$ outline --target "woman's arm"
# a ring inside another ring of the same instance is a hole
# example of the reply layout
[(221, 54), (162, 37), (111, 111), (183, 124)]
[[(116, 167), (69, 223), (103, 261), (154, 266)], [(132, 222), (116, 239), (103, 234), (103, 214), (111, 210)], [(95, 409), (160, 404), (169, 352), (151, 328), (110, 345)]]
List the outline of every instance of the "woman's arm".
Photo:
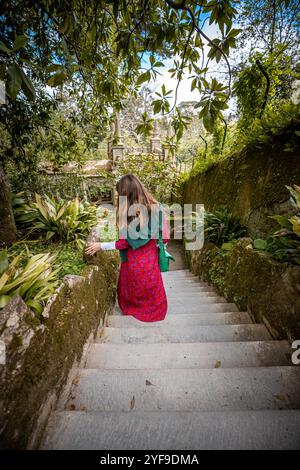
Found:
[(92, 255), (101, 250), (105, 251), (118, 249), (116, 250), (121, 250), (129, 248), (129, 245), (125, 239), (118, 239), (120, 240), (109, 242), (95, 242), (91, 243), (86, 247), (85, 252), (88, 255)]

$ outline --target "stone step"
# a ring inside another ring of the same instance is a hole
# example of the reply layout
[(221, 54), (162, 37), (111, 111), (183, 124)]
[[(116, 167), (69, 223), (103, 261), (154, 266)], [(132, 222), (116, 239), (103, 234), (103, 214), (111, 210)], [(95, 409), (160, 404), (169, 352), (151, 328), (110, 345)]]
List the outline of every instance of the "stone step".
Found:
[(222, 302), (218, 303), (211, 303), (189, 302), (185, 304), (178, 303), (174, 301), (170, 301), (168, 304), (168, 314), (184, 314), (188, 313), (195, 314), (218, 312), (230, 313), (231, 312), (238, 312), (238, 309), (235, 304)]
[(182, 281), (183, 282), (189, 282), (189, 281), (202, 283), (204, 284), (205, 282), (200, 280), (200, 278), (190, 273), (188, 274), (175, 275), (167, 276), (162, 276), (164, 282), (168, 282), (168, 283), (172, 282), (176, 282), (178, 283)]
[(173, 326), (166, 326), (159, 328), (155, 327), (151, 328), (117, 328), (109, 327), (105, 328), (104, 333), (97, 341), (115, 344), (122, 343), (165, 343), (169, 342), (178, 343), (184, 342), (188, 343), (199, 342), (216, 342), (239, 341), (259, 341), (271, 339), (270, 335), (263, 324), (256, 324), (246, 325), (216, 325), (200, 326), (198, 325), (181, 327)]
[(172, 295), (168, 296), (168, 304), (172, 306), (173, 304), (178, 305), (182, 305), (186, 306), (187, 304), (193, 306), (200, 304), (210, 304), (227, 303), (226, 299), (220, 296), (219, 296), (215, 293), (211, 296), (203, 295), (199, 294), (188, 294), (176, 296)]
[(169, 283), (167, 284), (175, 283), (179, 284), (180, 283), (197, 283), (201, 285), (205, 285), (209, 284), (205, 282), (200, 280), (201, 279), (197, 277), (192, 275), (181, 275), (183, 276), (178, 276), (168, 277), (162, 276), (164, 284), (165, 283)]
[(138, 320), (131, 316), (119, 315), (111, 315), (108, 320), (108, 326), (121, 328), (128, 327), (134, 327), (138, 328), (143, 327), (147, 328), (151, 327), (161, 328), (162, 326), (171, 325), (180, 327), (190, 325), (207, 325), (230, 324), (251, 324), (252, 322), (247, 312), (239, 312), (227, 313), (217, 312), (215, 313), (204, 313), (197, 315), (193, 314), (169, 315), (166, 316), (165, 320), (158, 322), (143, 322)]
[(209, 287), (213, 287), (211, 284), (201, 281), (197, 278), (189, 278), (179, 279), (173, 278), (175, 279), (163, 279), (163, 282), (165, 286), (170, 286), (174, 285), (179, 286), (192, 286)]
[[(172, 302), (168, 302), (168, 311), (166, 319), (169, 315), (178, 314), (185, 314), (187, 313), (195, 315), (199, 314), (222, 313), (232, 313), (239, 312), (235, 304), (222, 302), (218, 303), (200, 303), (198, 302), (194, 305), (190, 306), (189, 302), (185, 305), (176, 303), (175, 301), (170, 301)], [(114, 311), (114, 315), (123, 315), (123, 314), (119, 307), (115, 305)]]
[(198, 284), (196, 284), (192, 286), (187, 285), (185, 286), (179, 285), (177, 286), (173, 284), (168, 286), (165, 285), (165, 288), (167, 295), (180, 292), (185, 293), (207, 293), (211, 292), (212, 293), (216, 293), (216, 291), (213, 287), (207, 286), (208, 287), (202, 286), (198, 286)]
[(182, 269), (180, 270), (174, 270), (166, 272), (164, 272), (161, 274), (165, 277), (173, 276), (186, 275), (192, 275), (191, 271), (188, 269)]
[(192, 292), (180, 291), (176, 292), (175, 291), (171, 292), (167, 292), (168, 302), (174, 301), (183, 303), (190, 302), (191, 298), (194, 301), (203, 302), (204, 299), (208, 299), (208, 303), (215, 301), (215, 303), (218, 303), (223, 302), (221, 303), (228, 302), (224, 298), (220, 296), (215, 292), (214, 291), (208, 292)]
[(199, 276), (195, 276), (195, 275), (190, 273), (186, 274), (175, 275), (171, 273), (169, 274), (161, 273), (164, 282), (181, 282), (179, 281), (185, 282), (194, 281), (199, 282), (206, 283), (206, 281), (202, 281)]
[(283, 409), (300, 409), (300, 369), (295, 366), (289, 367), (269, 367), (201, 370), (193, 369), (165, 369), (113, 370), (84, 369), (73, 388), (70, 399), (64, 408), (68, 410), (103, 411), (160, 411), (221, 411)]
[(137, 449), (146, 450), (156, 449), (161, 450), (168, 449), (172, 450), (237, 449), (264, 449), (269, 450), (300, 449), (300, 411), (290, 410), (266, 410), (262, 411), (182, 412), (140, 412), (136, 411), (124, 412), (100, 412), (66, 411), (53, 413), (50, 426), (42, 447), (43, 449), (72, 450), (133, 450)]
[[(224, 302), (218, 303), (197, 303), (196, 305), (190, 306), (189, 303), (184, 305), (175, 303), (177, 302), (171, 301), (173, 302), (168, 302), (168, 311), (167, 316), (175, 314), (185, 314), (187, 313), (195, 315), (199, 314), (222, 313), (237, 313), (238, 310), (235, 304), (225, 303)], [(119, 307), (115, 305), (114, 311), (114, 315), (123, 315), (123, 314)]]
[(161, 275), (166, 276), (182, 274), (191, 274), (191, 271), (188, 269), (177, 269), (179, 270), (174, 270), (161, 273), (163, 274)]
[(92, 343), (86, 365), (87, 368), (112, 369), (133, 369), (154, 368), (171, 369), (196, 368), (200, 369), (221, 368), (234, 368), (285, 365), (291, 365), (291, 349), (289, 344), (285, 341), (255, 341), (251, 342), (228, 342), (206, 343), (168, 343), (146, 344), (116, 344)]

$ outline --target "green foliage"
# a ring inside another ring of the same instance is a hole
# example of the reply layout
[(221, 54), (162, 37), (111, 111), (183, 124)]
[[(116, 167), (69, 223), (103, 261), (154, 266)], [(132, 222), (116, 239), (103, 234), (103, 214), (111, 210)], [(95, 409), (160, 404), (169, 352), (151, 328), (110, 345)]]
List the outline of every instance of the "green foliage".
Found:
[(229, 242), (224, 242), (221, 246), (221, 250), (226, 251), (224, 252), (228, 252), (232, 250), (235, 246), (235, 240), (233, 240)]
[(139, 155), (128, 155), (125, 160), (120, 160), (116, 169), (116, 179), (118, 179), (122, 176), (128, 173), (132, 173), (139, 177), (148, 190), (159, 200), (166, 202), (170, 200), (171, 195), (176, 193), (177, 187), (177, 176), (176, 169), (173, 163), (169, 161), (163, 161), (159, 159), (157, 155), (151, 154), (143, 154)]
[(79, 248), (83, 248), (85, 239), (90, 232), (92, 227), (97, 224), (96, 207), (86, 202), (80, 202), (77, 197), (71, 201), (57, 200), (46, 195), (42, 196), (35, 194), (35, 201), (31, 201), (22, 205), (19, 204), (16, 211), (16, 220), (19, 225), (24, 225), (29, 228), (29, 234), (34, 233), (39, 233), (44, 235), (47, 240), (52, 239), (75, 243)]
[(273, 51), (279, 44), (284, 45), (286, 51), (297, 58), (299, 51), (299, 4), (298, 0), (269, 0), (243, 0), (240, 4), (239, 13), (237, 18), (237, 22), (242, 29), (239, 39), (238, 46), (241, 49), (245, 49), (247, 54), (255, 50), (259, 50), (266, 54)]
[(255, 239), (253, 242), (253, 247), (256, 249), (261, 250), (265, 250), (267, 247), (267, 241), (263, 239)]
[(191, 117), (183, 114), (180, 109), (181, 108), (177, 108), (172, 118), (171, 123), (172, 128), (173, 128), (177, 143), (182, 139), (183, 134), (184, 130), (187, 130), (191, 121)]
[[(150, 0), (145, 3), (137, 1), (85, 2), (72, 1), (67, 3), (50, 0), (42, 6), (33, 2), (3, 2), (3, 21), (0, 28), (0, 53), (3, 60), (3, 75), (11, 92), (9, 96), (12, 100), (23, 96), (22, 91), (27, 99), (33, 99), (34, 91), (39, 95), (38, 82), (55, 88), (71, 82), (84, 84), (84, 92), (79, 96), (85, 100), (86, 92), (92, 91), (96, 97), (95, 104), (104, 116), (111, 105), (117, 110), (121, 110), (122, 101), (130, 88), (138, 87), (156, 77), (158, 70), (163, 64), (159, 57), (166, 57), (173, 59), (177, 77), (181, 80), (185, 68), (198, 70), (197, 65), (203, 45), (202, 41), (205, 36), (198, 24), (197, 18), (202, 8), (195, 2), (190, 1), (179, 4), (163, 0)], [(234, 39), (238, 31), (230, 28), (237, 12), (229, 0), (219, 2), (205, 2), (203, 13), (224, 34), (226, 26), (226, 39), (217, 45), (217, 39), (209, 40), (210, 53), (220, 60), (216, 51), (224, 57), (235, 44)], [(164, 89), (154, 104), (155, 112), (168, 112), (169, 105), (166, 97), (168, 93)], [(149, 55), (149, 68), (140, 73), (144, 53)], [(182, 63), (178, 65), (178, 57), (182, 57)]]
[[(267, 106), (267, 107), (261, 119), (257, 118), (253, 119), (251, 123), (246, 127), (239, 126), (239, 127), (233, 137), (231, 145), (229, 149), (229, 153), (235, 151), (241, 151), (245, 146), (252, 145), (260, 145), (266, 143), (271, 143), (277, 135), (286, 134), (285, 140), (289, 141), (284, 143), (286, 151), (295, 151), (299, 146), (299, 137), (296, 132), (291, 129), (300, 123), (300, 115), (299, 106), (289, 101), (284, 101), (277, 107)], [(289, 128), (293, 131), (288, 133), (286, 132)]]
[[(249, 126), (254, 118), (261, 116), (259, 115), (263, 110), (264, 101), (267, 98), (269, 104), (274, 107), (279, 105), (281, 100), (287, 99), (291, 96), (293, 82), (297, 77), (296, 71), (293, 67), (293, 58), (285, 53), (285, 47), (279, 44), (275, 50), (267, 55), (262, 53), (256, 53), (249, 57), (249, 65), (245, 67), (238, 74), (235, 80), (233, 92), (237, 98), (238, 111), (241, 118), (239, 126)], [(266, 78), (257, 64), (258, 60), (270, 80), (269, 88), (267, 91), (267, 85)], [(266, 90), (268, 93), (266, 97)]]
[(221, 160), (236, 154), (237, 155), (247, 147), (252, 146), (260, 147), (267, 143), (271, 144), (279, 138), (285, 152), (295, 152), (300, 146), (300, 141), (297, 129), (300, 124), (300, 117), (299, 106), (289, 101), (284, 101), (277, 107), (267, 106), (267, 107), (261, 119), (257, 118), (253, 119), (252, 123), (244, 127), (233, 124), (228, 126), (225, 144), (222, 154), (220, 152), (222, 136), (224, 127), (217, 123), (215, 130), (211, 137), (207, 137), (208, 151), (204, 155), (204, 146), (199, 147), (198, 153), (193, 170), (185, 177), (197, 175), (197, 173), (206, 171), (209, 166)]
[(135, 131), (139, 134), (140, 134), (145, 138), (149, 137), (154, 128), (153, 123), (154, 123), (154, 119), (149, 117), (145, 111), (142, 115), (142, 122), (136, 126)]
[(46, 301), (54, 291), (57, 285), (57, 280), (56, 278), (58, 271), (53, 269), (54, 256), (52, 256), (48, 253), (43, 253), (37, 254), (27, 259), (24, 267), (21, 262), (25, 259), (24, 252), (16, 256), (10, 255), (3, 249), (0, 253), (0, 308), (3, 308), (16, 294), (20, 295), (29, 307), (38, 314), (42, 312)]
[(62, 166), (70, 161), (82, 163), (87, 156), (87, 148), (79, 128), (68, 116), (66, 116), (61, 111), (52, 113), (46, 128), (41, 131), (38, 130), (33, 134), (31, 142), (27, 144), (25, 151), (30, 154), (32, 152), (37, 154), (38, 161), (49, 161), (53, 163), (54, 170), (58, 170)]
[(275, 259), (284, 262), (289, 262), (293, 264), (300, 264), (300, 187), (295, 185), (294, 188), (288, 187), (286, 188), (290, 191), (291, 197), (291, 202), (293, 206), (297, 211), (296, 215), (289, 218), (279, 215), (270, 216), (282, 227), (265, 240), (257, 239), (253, 241), (253, 248), (265, 251), (271, 255)]
[(74, 249), (74, 244), (67, 244), (59, 246), (55, 250), (57, 253), (55, 263), (59, 270), (58, 274), (60, 279), (69, 274), (74, 275), (81, 275), (82, 271), (86, 265), (83, 259), (82, 253), (82, 249)]
[[(235, 217), (225, 208), (221, 208), (220, 210), (213, 212), (215, 213), (207, 212), (205, 213), (204, 222), (204, 232), (205, 240), (211, 242), (220, 247), (226, 243), (231, 242), (245, 235), (247, 231), (245, 227), (241, 225), (240, 221)], [(224, 249), (229, 248), (226, 244)]]
[(28, 179), (27, 182), (18, 180), (18, 175), (15, 168), (11, 168), (8, 173), (13, 191), (18, 192), (24, 192), (28, 194), (29, 190), (33, 197), (35, 192), (42, 194), (50, 194), (61, 199), (72, 199), (75, 197), (83, 198), (83, 186), (84, 177), (77, 173), (72, 173), (56, 175), (49, 175), (42, 173), (33, 174), (31, 179)]
[(154, 93), (158, 96), (158, 99), (154, 100), (152, 104), (153, 106), (153, 110), (154, 114), (160, 113), (164, 114), (169, 112), (170, 110), (170, 104), (169, 99), (171, 98), (172, 90), (167, 91), (165, 85), (163, 84), (161, 89), (161, 93), (157, 92)]
[(222, 52), (228, 55), (230, 50), (230, 48), (236, 48), (236, 39), (237, 35), (242, 31), (239, 29), (231, 29), (228, 26), (226, 32), (223, 36), (221, 40), (217, 38), (213, 40), (213, 43), (219, 46), (219, 48), (211, 48), (209, 52), (208, 53), (208, 57), (211, 59), (215, 59), (217, 63), (221, 60), (223, 56)]
[(201, 106), (201, 110), (198, 117), (203, 118), (203, 124), (205, 128), (208, 132), (213, 132), (216, 120), (223, 117), (222, 111), (228, 108), (227, 101), (228, 95), (226, 86), (220, 83), (214, 78), (209, 83), (204, 77), (201, 81), (202, 86), (200, 90), (203, 94), (203, 98), (201, 98), (200, 102), (195, 105), (196, 108)]
[(89, 185), (87, 189), (87, 192), (89, 201), (96, 202), (100, 200), (106, 200), (110, 198), (111, 194), (112, 188), (104, 183), (103, 184), (95, 185)]

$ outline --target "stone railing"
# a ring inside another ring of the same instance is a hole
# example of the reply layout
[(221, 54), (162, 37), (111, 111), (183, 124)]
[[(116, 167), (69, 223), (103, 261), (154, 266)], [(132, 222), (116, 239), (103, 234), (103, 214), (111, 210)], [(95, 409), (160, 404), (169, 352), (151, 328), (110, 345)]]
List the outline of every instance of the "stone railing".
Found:
[(14, 297), (8, 305), (0, 311), (0, 343), (5, 346), (5, 362), (0, 367), (0, 449), (15, 449), (36, 448), (51, 411), (56, 404), (59, 396), (67, 383), (72, 380), (72, 372), (84, 359), (84, 353), (89, 343), (104, 325), (107, 317), (111, 312), (114, 304), (119, 260), (116, 253), (103, 252), (88, 261), (95, 265), (87, 266), (81, 276), (70, 275), (65, 276), (60, 286), (48, 302), (42, 314), (38, 317), (30, 310), (19, 296)]
[(186, 251), (187, 259), (192, 272), (205, 281), (213, 284), (221, 295), (225, 297), (227, 301), (235, 303), (241, 311), (247, 311), (255, 322), (264, 323), (275, 339), (286, 339), (291, 342), (300, 338), (300, 266), (277, 262), (264, 253), (253, 249), (250, 239), (240, 239), (232, 250), (228, 251), (225, 255), (215, 245), (207, 243), (202, 250)]

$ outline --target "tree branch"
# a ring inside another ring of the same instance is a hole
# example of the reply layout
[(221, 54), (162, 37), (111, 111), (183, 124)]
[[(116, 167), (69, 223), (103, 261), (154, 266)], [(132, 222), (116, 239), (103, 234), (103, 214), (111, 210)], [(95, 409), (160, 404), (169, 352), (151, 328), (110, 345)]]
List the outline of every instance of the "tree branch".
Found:
[(256, 62), (256, 66), (257, 65), (260, 71), (261, 71), (265, 78), (267, 83), (262, 106), (261, 111), (259, 117), (261, 118), (264, 112), (266, 106), (270, 88), (270, 78), (267, 72), (260, 61), (257, 58)]
[(178, 4), (177, 4), (171, 0), (165, 0), (169, 6), (170, 6), (175, 9), (180, 10), (184, 10), (188, 12), (191, 18), (193, 25), (193, 27), (198, 33), (201, 36), (213, 47), (214, 47), (221, 53), (225, 60), (229, 71), (228, 95), (228, 99), (230, 97), (231, 93), (231, 67), (226, 54), (224, 52), (221, 47), (220, 47), (216, 44), (201, 30), (197, 24), (196, 19), (190, 7), (186, 7), (185, 5), (185, 1)]

